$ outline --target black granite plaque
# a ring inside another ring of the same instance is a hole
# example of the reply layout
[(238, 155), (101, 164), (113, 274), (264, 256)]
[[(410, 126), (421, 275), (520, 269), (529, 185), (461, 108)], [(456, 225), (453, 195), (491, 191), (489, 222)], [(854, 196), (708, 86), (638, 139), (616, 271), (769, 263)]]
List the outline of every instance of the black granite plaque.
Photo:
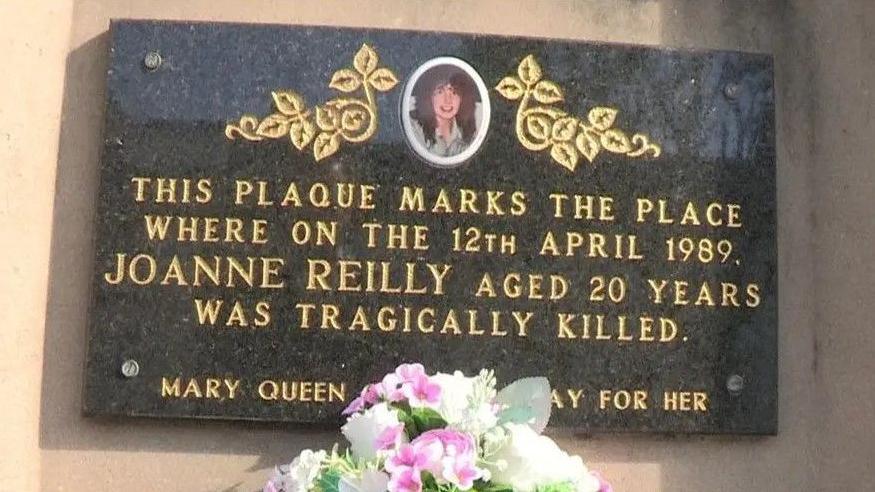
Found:
[(112, 25), (84, 405), (87, 414), (270, 420), (330, 424), (363, 386), (404, 361), (420, 361), (431, 371), (495, 369), (501, 382), (532, 375), (547, 375), (554, 389), (553, 425), (593, 431), (776, 433), (777, 423), (777, 314), (774, 105), (772, 60), (764, 55), (717, 51), (688, 51), (552, 40), (420, 32), (233, 24), (121, 21)]

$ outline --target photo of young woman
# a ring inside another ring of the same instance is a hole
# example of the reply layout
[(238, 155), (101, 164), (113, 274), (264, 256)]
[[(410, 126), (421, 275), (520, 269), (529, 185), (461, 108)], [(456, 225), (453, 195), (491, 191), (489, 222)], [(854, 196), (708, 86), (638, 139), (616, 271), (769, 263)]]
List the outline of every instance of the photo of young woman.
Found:
[(402, 104), (402, 118), (407, 136), (414, 150), (422, 157), (433, 164), (442, 167), (451, 167), (462, 163), (474, 154), (484, 139), (489, 116), (489, 102), (484, 83), (470, 65), (458, 59), (445, 57), (431, 60), (419, 68), (411, 77), (406, 88)]

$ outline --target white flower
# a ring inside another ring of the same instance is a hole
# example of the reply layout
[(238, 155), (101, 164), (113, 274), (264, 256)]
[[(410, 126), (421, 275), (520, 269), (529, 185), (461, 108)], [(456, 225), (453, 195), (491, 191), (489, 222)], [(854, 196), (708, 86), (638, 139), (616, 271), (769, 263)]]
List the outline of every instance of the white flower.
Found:
[(508, 443), (510, 436), (506, 426), (496, 426), (486, 432), (482, 437), (482, 443), (481, 447), (484, 458), (486, 458), (491, 461), (494, 454), (502, 450), (503, 447)]
[(533, 492), (537, 487), (564, 482), (570, 482), (575, 484), (577, 492), (597, 492), (599, 487), (598, 482), (589, 472), (579, 456), (570, 456), (559, 448), (555, 442), (548, 437), (539, 435), (526, 424), (505, 424), (510, 437), (501, 448), (491, 454), (488, 467), (494, 482), (512, 486), (515, 492)]
[(496, 394), (494, 372), (483, 370), (476, 377), (467, 377), (460, 371), (456, 371), (452, 374), (439, 373), (431, 378), (441, 387), (441, 401), (437, 410), (450, 427), (461, 431), (470, 433), (478, 437), (497, 424), (497, 409), (493, 403)]
[(459, 428), (464, 431), (470, 432), (476, 436), (480, 436), (485, 432), (494, 427), (498, 422), (498, 418), (495, 406), (490, 403), (481, 403), (475, 407), (471, 408), (465, 419), (459, 424)]
[(379, 403), (361, 413), (353, 414), (341, 430), (350, 443), (352, 454), (357, 458), (368, 460), (375, 458), (384, 451), (390, 451), (406, 440), (403, 424), (398, 420), (398, 414), (396, 410), (392, 409), (385, 403)]
[(433, 376), (433, 380), (440, 385), (442, 395), (440, 404), (437, 410), (444, 419), (450, 424), (456, 423), (462, 419), (468, 406), (468, 397), (471, 395), (473, 387), (473, 378), (465, 377), (461, 371), (456, 371), (452, 374), (438, 373)]
[(265, 490), (275, 490), (285, 492), (305, 492), (311, 489), (320, 472), (323, 461), (327, 458), (327, 454), (324, 450), (316, 451), (305, 449), (293, 460), (291, 464), (277, 467)]
[(576, 492), (598, 492), (601, 486), (600, 481), (591, 473), (587, 471), (586, 473), (579, 477), (575, 482)]
[(367, 469), (362, 472), (361, 476), (343, 476), (339, 483), (339, 492), (386, 492), (388, 488), (389, 475), (381, 471), (373, 469)]

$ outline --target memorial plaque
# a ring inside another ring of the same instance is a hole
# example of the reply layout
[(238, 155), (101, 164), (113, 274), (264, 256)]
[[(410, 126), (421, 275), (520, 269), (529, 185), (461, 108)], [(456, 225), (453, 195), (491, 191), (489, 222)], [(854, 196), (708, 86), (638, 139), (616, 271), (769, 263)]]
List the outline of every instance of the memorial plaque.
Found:
[(495, 369), (500, 381), (547, 375), (553, 387), (553, 425), (591, 431), (775, 433), (777, 428), (777, 314), (774, 99), (772, 60), (766, 55), (718, 51), (690, 51), (541, 39), (366, 29), (172, 22), (119, 21), (112, 23), (103, 150), (96, 220), (97, 229), (84, 404), (86, 414), (243, 419), (332, 424), (361, 387), (404, 361), (420, 361), (431, 371)]

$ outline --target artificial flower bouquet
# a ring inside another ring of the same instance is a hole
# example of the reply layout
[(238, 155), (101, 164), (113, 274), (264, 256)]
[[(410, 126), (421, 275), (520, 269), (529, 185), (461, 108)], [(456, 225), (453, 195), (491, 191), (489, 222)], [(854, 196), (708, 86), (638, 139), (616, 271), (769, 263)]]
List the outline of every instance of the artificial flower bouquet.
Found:
[(493, 371), (483, 370), (472, 378), (461, 373), (428, 375), (421, 364), (404, 364), (378, 382), (368, 385), (344, 411), (347, 421), (341, 430), (350, 443), (348, 450), (340, 451), (336, 445), (330, 452), (305, 450), (289, 464), (277, 467), (263, 492), (454, 492), (458, 491), (499, 492), (611, 492), (611, 487), (596, 474), (588, 470), (579, 456), (569, 456), (548, 437), (541, 435), (549, 419), (552, 394), (546, 378), (523, 378), (498, 391)]

